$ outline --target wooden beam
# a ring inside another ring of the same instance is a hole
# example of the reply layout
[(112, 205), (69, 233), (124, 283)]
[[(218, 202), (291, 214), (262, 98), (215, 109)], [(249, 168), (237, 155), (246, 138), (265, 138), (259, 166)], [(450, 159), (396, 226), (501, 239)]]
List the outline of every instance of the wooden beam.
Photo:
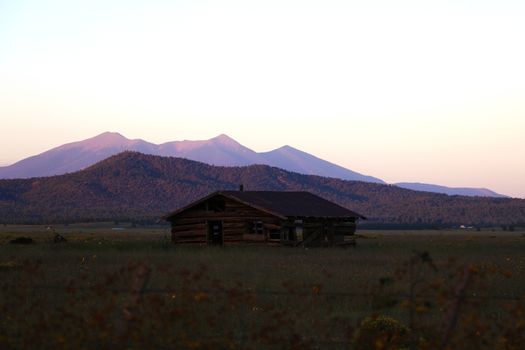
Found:
[(203, 237), (205, 240), (206, 238), (206, 233), (198, 232), (194, 232), (188, 233), (184, 232), (184, 233), (175, 234), (176, 239), (183, 238), (188, 238)]
[(192, 224), (180, 225), (176, 225), (172, 226), (172, 230), (179, 231), (191, 230), (196, 229), (204, 229), (206, 228), (206, 224), (204, 223), (199, 223), (197, 224)]
[(208, 232), (204, 231), (179, 231), (177, 232), (173, 232), (174, 235), (178, 237), (183, 236), (206, 236)]
[(266, 240), (266, 236), (263, 234), (243, 234), (242, 236), (243, 240), (252, 241), (264, 241)]
[(179, 218), (172, 221), (171, 220), (172, 226), (176, 225), (195, 224), (201, 223), (205, 223), (205, 219), (203, 218)]
[(264, 223), (263, 221), (263, 227), (270, 230), (278, 230), (282, 229), (282, 225), (269, 223)]

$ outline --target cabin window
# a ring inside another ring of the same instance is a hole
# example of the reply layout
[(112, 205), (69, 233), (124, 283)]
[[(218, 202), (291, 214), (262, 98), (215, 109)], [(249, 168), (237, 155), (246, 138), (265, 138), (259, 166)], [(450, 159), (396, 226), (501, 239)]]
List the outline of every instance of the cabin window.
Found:
[(251, 224), (251, 233), (256, 234), (262, 234), (264, 233), (263, 222), (261, 221), (252, 221)]

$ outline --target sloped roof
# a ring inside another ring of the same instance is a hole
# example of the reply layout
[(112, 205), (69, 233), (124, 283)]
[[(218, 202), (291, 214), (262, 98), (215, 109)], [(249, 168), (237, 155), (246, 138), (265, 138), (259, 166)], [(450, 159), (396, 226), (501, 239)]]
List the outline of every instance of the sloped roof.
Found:
[(218, 191), (168, 215), (165, 218), (171, 217), (197, 204), (217, 195), (221, 195), (238, 201), (248, 205), (281, 217), (301, 217), (346, 218), (366, 218), (361, 215), (309, 192), (269, 191)]

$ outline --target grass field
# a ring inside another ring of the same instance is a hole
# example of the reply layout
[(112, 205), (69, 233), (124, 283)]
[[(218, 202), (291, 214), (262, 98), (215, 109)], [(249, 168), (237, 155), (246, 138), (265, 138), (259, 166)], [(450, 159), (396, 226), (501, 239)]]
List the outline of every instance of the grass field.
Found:
[[(41, 226), (0, 226), (0, 348), (36, 348), (138, 348), (252, 349), (261, 348), (290, 349), (440, 349), (522, 349), (525, 339), (525, 231), (505, 232), (500, 230), (470, 231), (360, 231), (355, 248), (319, 248), (313, 249), (240, 245), (227, 247), (176, 246), (169, 243), (168, 226), (136, 227), (103, 223), (48, 227)], [(28, 245), (7, 244), (10, 240), (21, 236), (32, 237), (36, 243)], [(61, 244), (51, 243), (56, 231), (69, 241)]]

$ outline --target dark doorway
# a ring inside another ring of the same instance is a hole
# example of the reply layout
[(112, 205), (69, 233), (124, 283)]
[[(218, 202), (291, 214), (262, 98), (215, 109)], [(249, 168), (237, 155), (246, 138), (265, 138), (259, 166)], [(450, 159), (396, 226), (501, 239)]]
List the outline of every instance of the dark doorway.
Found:
[(220, 221), (208, 221), (208, 241), (210, 245), (222, 245), (223, 243), (223, 239), (222, 222)]

